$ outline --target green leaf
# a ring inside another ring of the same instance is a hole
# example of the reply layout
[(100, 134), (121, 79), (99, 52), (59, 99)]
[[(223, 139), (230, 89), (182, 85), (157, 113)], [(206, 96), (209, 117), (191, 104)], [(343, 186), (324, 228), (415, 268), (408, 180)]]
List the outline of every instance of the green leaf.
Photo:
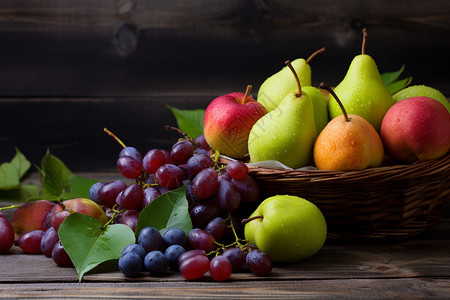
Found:
[(77, 213), (72, 213), (63, 222), (58, 230), (58, 234), (62, 244), (72, 261), (78, 274), (78, 279), (80, 282), (84, 274), (102, 263), (110, 260), (119, 259), (123, 250), (127, 245), (135, 243), (134, 233), (129, 226), (122, 224), (107, 225), (104, 231), (104, 224), (92, 217)]
[(31, 163), (27, 160), (25, 156), (20, 152), (18, 148), (16, 148), (16, 154), (12, 160), (11, 162), (16, 168), (19, 178), (20, 179), (23, 177), (30, 168), (31, 167)]
[(30, 184), (28, 185), (22, 185), (15, 189), (9, 190), (3, 190), (5, 191), (0, 190), (0, 201), (4, 201), (7, 202), (12, 201), (16, 201), (27, 202), (33, 199), (39, 195), (40, 188), (39, 187), (35, 185)]
[(388, 72), (381, 74), (382, 80), (386, 87), (396, 81), (404, 70), (405, 66), (403, 64), (402, 67), (397, 71), (392, 72)]
[(16, 168), (13, 164), (9, 162), (5, 162), (0, 165), (0, 189), (5, 190), (7, 190), (16, 189), (20, 187), (20, 178), (18, 175), (17, 169)]
[(167, 229), (175, 227), (182, 229), (187, 235), (192, 228), (192, 224), (188, 210), (188, 202), (185, 195), (185, 185), (179, 188), (165, 193), (154, 200), (143, 209), (140, 213), (135, 232), (137, 237), (142, 228), (149, 227), (153, 227), (160, 231), (162, 235)]
[(390, 84), (387, 88), (392, 95), (408, 86), (412, 81), (412, 77), (409, 77), (395, 82)]
[(43, 195), (49, 195), (60, 196), (66, 193), (70, 192), (70, 177), (74, 175), (61, 160), (55, 156), (51, 155), (48, 150), (41, 162), (42, 190)]
[(175, 117), (178, 125), (179, 129), (187, 133), (188, 137), (195, 138), (203, 133), (203, 121), (205, 110), (201, 109), (189, 110), (184, 110), (178, 109), (170, 106), (166, 106), (171, 110)]
[(79, 176), (72, 175), (69, 179), (70, 192), (63, 194), (63, 199), (84, 198), (88, 198), (89, 200), (89, 190), (92, 185), (98, 181)]

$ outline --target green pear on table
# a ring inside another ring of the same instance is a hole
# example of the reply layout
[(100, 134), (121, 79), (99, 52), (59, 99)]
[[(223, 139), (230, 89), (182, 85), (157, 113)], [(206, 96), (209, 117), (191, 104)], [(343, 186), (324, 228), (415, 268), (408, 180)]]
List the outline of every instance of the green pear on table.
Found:
[[(387, 111), (394, 103), (392, 96), (385, 86), (382, 80), (376, 64), (372, 57), (364, 53), (367, 36), (365, 28), (363, 34), (362, 54), (355, 56), (350, 65), (346, 75), (342, 81), (335, 87), (334, 91), (342, 101), (348, 113), (358, 115), (366, 119), (378, 132), (383, 118)], [(339, 105), (332, 95), (330, 95), (328, 105), (330, 120), (342, 114), (342, 111)]]
[[(296, 89), (297, 86), (296, 81), (293, 77), (289, 68), (286, 66), (265, 80), (258, 90), (257, 101), (263, 105), (266, 109), (269, 112), (277, 107), (286, 96), (289, 93)], [(312, 59), (318, 54), (327, 51), (324, 47), (315, 52), (306, 60), (302, 58), (295, 59), (291, 63), (298, 76), (302, 86), (311, 86), (311, 68), (309, 64)]]
[(278, 161), (289, 167), (294, 168), (302, 167), (311, 162), (313, 145), (317, 137), (317, 132), (314, 119), (314, 113), (312, 101), (308, 95), (302, 91), (300, 82), (290, 62), (285, 62), (291, 70), (297, 82), (298, 90), (290, 92), (283, 100), (279, 106), (259, 119), (253, 126), (250, 132), (248, 142), (248, 147), (250, 158), (250, 162), (256, 162), (272, 160)]

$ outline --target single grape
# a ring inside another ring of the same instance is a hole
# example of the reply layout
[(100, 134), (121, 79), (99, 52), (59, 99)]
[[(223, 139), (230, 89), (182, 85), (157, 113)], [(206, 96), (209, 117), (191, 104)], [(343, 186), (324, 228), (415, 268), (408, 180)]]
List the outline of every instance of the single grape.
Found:
[(252, 202), (257, 200), (259, 196), (259, 189), (258, 185), (254, 179), (248, 175), (246, 175), (243, 179), (237, 180), (239, 179), (232, 179), (232, 182), (241, 195), (241, 200), (247, 202)]
[(182, 261), (179, 266), (179, 270), (182, 276), (186, 279), (190, 280), (197, 279), (201, 277), (208, 271), (210, 267), (210, 263), (209, 259), (205, 256), (201, 255), (195, 255), (183, 260)]
[(207, 257), (207, 255), (205, 251), (201, 249), (192, 249), (190, 250), (189, 250), (180, 255), (178, 259), (178, 264), (180, 265), (183, 261), (188, 259), (189, 258), (194, 256), (201, 255)]
[(126, 210), (122, 215), (120, 219), (120, 223), (128, 226), (134, 231), (135, 231), (137, 223), (139, 216), (139, 211), (135, 210)]
[(58, 232), (52, 227), (50, 227), (43, 235), (41, 241), (40, 247), (41, 251), (45, 256), (50, 257), (52, 256), (52, 251), (54, 247), (54, 246), (59, 240)]
[(181, 255), (186, 252), (185, 248), (179, 245), (174, 244), (174, 245), (169, 246), (165, 251), (164, 255), (165, 255), (169, 263), (169, 269), (173, 270), (174, 271), (178, 271), (178, 260)]
[(199, 228), (203, 228), (212, 220), (220, 215), (221, 211), (219, 205), (214, 201), (207, 201), (199, 204), (193, 207), (190, 211), (190, 215), (193, 226)]
[(127, 178), (132, 179), (134, 179), (138, 177), (142, 172), (142, 163), (133, 158), (129, 156), (122, 156), (117, 159), (117, 161), (116, 166), (120, 173)]
[(146, 188), (143, 192), (143, 196), (141, 204), (141, 208), (143, 209), (155, 199), (161, 195), (160, 191), (157, 189), (153, 187), (148, 187), (150, 188)]
[(196, 198), (192, 194), (191, 188), (192, 182), (188, 182), (186, 185), (185, 192), (186, 197), (188, 201), (188, 205), (190, 209), (199, 203), (200, 203), (201, 200)]
[(163, 241), (162, 237), (160, 233), (156, 228), (152, 227), (144, 227), (140, 232), (138, 236), (138, 244), (142, 246), (146, 251), (147, 253), (154, 250), (161, 250)]
[(138, 162), (142, 163), (143, 159), (142, 155), (141, 154), (136, 148), (132, 147), (126, 147), (122, 149), (119, 154), (119, 157), (126, 156), (131, 157), (138, 161)]
[(201, 154), (205, 155), (210, 156), (211, 154), (208, 150), (200, 148), (197, 148), (195, 151), (196, 154)]
[(166, 274), (169, 268), (169, 262), (165, 255), (160, 251), (157, 250), (149, 252), (145, 257), (144, 260), (144, 264), (147, 271), (153, 276), (162, 276)]
[(8, 250), (12, 247), (14, 243), (15, 235), (14, 230), (11, 224), (3, 213), (0, 213), (0, 252), (3, 252)]
[(239, 179), (244, 179), (246, 175), (247, 175), (249, 170), (247, 165), (244, 163), (240, 161), (231, 161), (227, 164), (226, 171), (226, 172), (231, 178), (241, 180)]
[(170, 164), (166, 164), (158, 168), (158, 169), (155, 174), (155, 178), (159, 185), (160, 185), (169, 189), (173, 189), (178, 187), (181, 186), (184, 179), (184, 174), (183, 172), (178, 166)]
[(212, 196), (217, 186), (218, 182), (218, 175), (216, 171), (212, 169), (208, 168), (201, 171), (196, 175), (192, 181), (191, 188), (191, 192), (194, 197), (202, 200)]
[(40, 230), (32, 230), (21, 235), (18, 240), (19, 246), (25, 253), (42, 253), (40, 245), (41, 244), (41, 240), (44, 234), (44, 231)]
[(248, 267), (255, 275), (259, 276), (263, 276), (267, 275), (271, 272), (272, 268), (272, 262), (268, 255), (260, 250), (256, 249), (249, 252), (246, 257), (246, 262)]
[(53, 228), (57, 231), (58, 231), (60, 226), (67, 216), (71, 214), (71, 212), (67, 210), (60, 210), (62, 211), (55, 212), (51, 217), (51, 224)]
[(148, 151), (144, 157), (143, 160), (143, 165), (144, 169), (148, 174), (152, 174), (156, 172), (158, 168), (165, 164), (165, 159), (164, 155), (162, 151), (157, 149), (153, 149), (149, 151)]
[(226, 224), (222, 218), (220, 217), (216, 217), (207, 224), (204, 228), (207, 231), (211, 233), (214, 237), (216, 241), (218, 241), (222, 239), (222, 238), (226, 233), (228, 228)]
[(62, 267), (66, 267), (73, 266), (73, 264), (69, 256), (63, 246), (61, 242), (62, 241), (58, 241), (53, 248), (52, 253), (52, 258), (55, 263), (59, 266)]
[(236, 211), (239, 207), (241, 202), (241, 196), (239, 192), (230, 181), (223, 180), (218, 183), (216, 191), (216, 198), (220, 208), (224, 211), (228, 212), (232, 212)]
[(212, 278), (217, 281), (223, 281), (228, 280), (232, 273), (232, 267), (230, 261), (225, 257), (221, 255), (220, 255), (213, 258), (210, 263), (210, 267), (209, 271)]
[(219, 175), (218, 179), (219, 183), (221, 181), (231, 181), (231, 179), (227, 173), (222, 173), (224, 174)]
[(181, 140), (172, 146), (172, 148), (170, 152), (170, 155), (176, 165), (185, 164), (189, 159), (189, 158), (193, 156), (194, 152), (194, 147), (192, 143), (186, 140)]
[(163, 240), (166, 247), (173, 245), (178, 245), (183, 246), (185, 245), (187, 240), (187, 236), (185, 232), (179, 228), (173, 227), (174, 228), (170, 228), (164, 232), (163, 236)]
[(116, 203), (116, 199), (118, 194), (126, 188), (127, 186), (123, 181), (119, 180), (114, 180), (116, 181), (109, 182), (104, 185), (99, 191), (98, 196), (99, 201), (105, 205), (109, 207), (113, 207)]
[(141, 203), (143, 198), (143, 191), (141, 186), (135, 183), (134, 183), (125, 188), (122, 193), (121, 197), (118, 197), (117, 201), (116, 201), (118, 205), (122, 208), (124, 208), (130, 210), (137, 208)]
[(97, 182), (92, 185), (89, 190), (89, 195), (90, 199), (97, 203), (99, 202), (98, 195), (99, 190), (106, 184), (103, 182)]
[(202, 135), (197, 136), (194, 142), (194, 143), (198, 148), (207, 150), (211, 149), (205, 138), (204, 134), (200, 134)]
[(195, 176), (201, 171), (207, 168), (210, 168), (214, 166), (214, 162), (210, 156), (209, 155), (201, 154), (195, 154), (187, 161), (186, 166), (187, 171), (193, 176)]
[(123, 250), (121, 256), (123, 256), (127, 253), (132, 252), (138, 254), (141, 258), (143, 261), (147, 253), (143, 247), (141, 245), (137, 244), (129, 244), (131, 245), (127, 245)]
[(118, 265), (119, 269), (126, 277), (130, 277), (130, 278), (139, 276), (140, 272), (143, 268), (143, 261), (141, 257), (137, 253), (133, 252), (128, 252), (123, 255), (119, 258)]
[(225, 257), (230, 261), (232, 268), (233, 271), (236, 271), (242, 268), (246, 262), (246, 255), (239, 247), (235, 247), (233, 248), (229, 248), (221, 255)]
[(200, 249), (206, 251), (211, 251), (215, 246), (214, 241), (215, 243), (215, 239), (214, 236), (210, 233), (202, 229), (196, 228), (190, 231), (188, 235), (188, 242), (191, 247), (195, 249)]

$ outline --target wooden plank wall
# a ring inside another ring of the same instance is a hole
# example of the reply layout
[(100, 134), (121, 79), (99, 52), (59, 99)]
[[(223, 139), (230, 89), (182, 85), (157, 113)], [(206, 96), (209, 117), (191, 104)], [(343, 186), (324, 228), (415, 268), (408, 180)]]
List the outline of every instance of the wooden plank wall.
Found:
[(129, 145), (134, 145), (144, 152), (154, 147), (169, 147), (178, 135), (164, 131), (163, 124), (175, 125), (175, 121), (165, 104), (187, 109), (204, 108), (216, 96), (234, 91), (243, 91), (248, 83), (254, 86), (253, 96), (264, 79), (281, 68), (285, 60), (305, 57), (324, 45), (330, 51), (312, 62), (314, 85), (326, 81), (333, 85), (342, 79), (351, 60), (360, 51), (361, 29), (366, 26), (369, 30), (368, 51), (375, 59), (381, 72), (397, 70), (402, 64), (406, 65), (405, 75), (414, 76), (414, 84), (426, 84), (438, 88), (449, 97), (450, 1), (389, 0), (371, 1), (349, 0), (342, 1), (320, 0), (315, 1), (233, 0), (184, 1), (102, 0), (2, 0), (0, 4), (0, 143), (0, 163), (9, 159), (14, 155), (14, 146), (18, 146), (34, 163), (38, 163), (47, 148), (67, 162), (71, 169), (81, 171), (113, 170), (120, 146), (102, 132), (104, 126), (112, 130)]

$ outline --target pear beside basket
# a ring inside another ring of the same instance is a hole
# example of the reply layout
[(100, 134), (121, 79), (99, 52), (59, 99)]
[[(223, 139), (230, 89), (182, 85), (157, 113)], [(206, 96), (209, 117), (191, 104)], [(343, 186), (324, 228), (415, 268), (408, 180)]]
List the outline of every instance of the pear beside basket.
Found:
[(450, 198), (450, 153), (437, 160), (418, 162), (408, 165), (395, 165), (348, 172), (311, 170), (305, 171), (255, 167), (250, 167), (249, 173), (259, 184), (263, 198), (278, 194), (285, 194), (296, 195), (311, 201), (320, 208), (326, 219), (328, 227), (328, 237), (332, 239), (345, 240), (396, 240), (413, 236), (423, 232), (436, 224), (441, 217), (445, 204)]

